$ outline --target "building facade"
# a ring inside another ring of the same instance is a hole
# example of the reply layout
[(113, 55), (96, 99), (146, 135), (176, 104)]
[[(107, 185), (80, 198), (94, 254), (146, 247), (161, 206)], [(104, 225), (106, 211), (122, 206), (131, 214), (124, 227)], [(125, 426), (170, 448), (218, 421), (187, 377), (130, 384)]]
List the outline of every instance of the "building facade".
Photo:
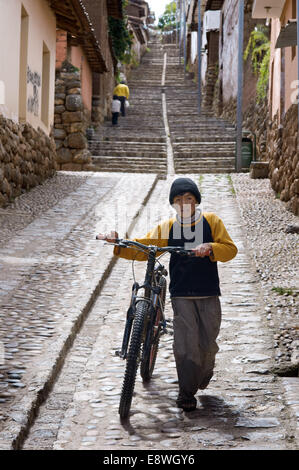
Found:
[(54, 174), (56, 169), (56, 155), (54, 141), (49, 137), (54, 121), (54, 96), (55, 74), (56, 36), (56, 17), (47, 0), (0, 0), (0, 178), (0, 206), (4, 206), (27, 190), (35, 186)]
[(57, 169), (81, 170), (91, 161), (86, 136), (86, 129), (91, 120), (101, 122), (108, 113), (114, 84), (114, 68), (117, 64), (112, 56), (108, 27), (108, 16), (122, 18), (122, 0), (38, 0), (0, 0), (0, 206), (4, 206), (15, 197), (53, 175)]
[(252, 12), (253, 18), (265, 18), (271, 27), (270, 57), (268, 100), (268, 114), (269, 118), (267, 127), (266, 158), (269, 163), (269, 175), (272, 186), (281, 200), (286, 202), (289, 209), (298, 215), (299, 211), (299, 167), (298, 144), (298, 54), (297, 27), (297, 17), (296, 0), (273, 1), (256, 0)]
[(130, 0), (126, 9), (126, 13), (128, 16), (128, 26), (133, 38), (133, 42), (132, 49), (134, 56), (137, 62), (140, 62), (142, 55), (146, 52), (147, 44), (149, 40), (150, 11), (149, 6), (147, 2), (142, 0)]
[[(298, 215), (299, 211), (298, 195), (299, 191), (299, 169), (297, 144), (298, 126), (298, 68), (297, 25), (296, 0), (244, 0), (244, 37), (243, 52), (249, 47), (249, 53), (243, 62), (243, 129), (251, 132), (256, 141), (256, 156), (258, 160), (268, 162), (271, 185), (281, 200), (286, 202), (289, 209)], [(239, 0), (203, 0), (201, 4), (202, 32), (202, 75), (203, 105), (213, 109), (216, 114), (236, 123), (236, 113), (238, 82), (238, 68), (237, 53), (239, 46), (238, 24), (239, 20)], [(191, 43), (191, 54), (188, 58), (196, 76), (197, 68), (197, 56), (198, 0), (190, 1), (188, 15), (188, 27), (194, 37)], [(253, 49), (262, 44), (258, 39), (250, 44), (250, 40), (260, 31), (262, 31), (264, 48), (254, 71)], [(219, 40), (216, 39), (217, 28), (206, 28), (207, 16), (218, 9), (220, 15), (219, 28)], [(264, 58), (269, 58), (269, 66), (264, 62), (263, 76), (260, 66)], [(213, 72), (211, 64), (215, 65)]]
[[(54, 121), (54, 94), (55, 72), (56, 40), (56, 18), (47, 1), (43, 0), (0, 0), (0, 33), (2, 37), (0, 51), (0, 80), (2, 85), (4, 98), (0, 106), (0, 111), (3, 116), (12, 120), (17, 123), (29, 123), (35, 128), (39, 127), (49, 134)], [(2, 46), (7, 43), (7, 47)]]

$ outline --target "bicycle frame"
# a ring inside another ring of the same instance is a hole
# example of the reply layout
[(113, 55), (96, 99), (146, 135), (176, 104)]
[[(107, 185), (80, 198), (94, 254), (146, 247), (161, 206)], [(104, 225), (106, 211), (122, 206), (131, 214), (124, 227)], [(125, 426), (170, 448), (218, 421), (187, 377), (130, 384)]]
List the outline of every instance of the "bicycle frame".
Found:
[[(119, 408), (119, 413), (122, 419), (126, 419), (129, 414), (131, 406), (135, 383), (136, 375), (141, 359), (141, 376), (144, 382), (148, 382), (152, 376), (158, 351), (160, 335), (166, 332), (166, 322), (164, 314), (164, 310), (166, 290), (166, 278), (167, 272), (161, 264), (155, 267), (157, 253), (167, 252), (171, 253), (190, 254), (194, 255), (191, 250), (186, 250), (181, 247), (161, 247), (142, 244), (136, 241), (128, 240), (116, 239), (114, 243), (121, 247), (125, 247), (134, 246), (139, 250), (147, 253), (147, 267), (144, 282), (141, 286), (135, 282), (132, 288), (131, 302), (128, 310), (121, 351), (115, 351), (117, 355), (127, 360)], [(144, 296), (138, 296), (138, 291), (144, 288)], [(132, 327), (134, 333), (131, 335)], [(129, 352), (128, 352), (129, 341), (130, 343)], [(161, 292), (163, 295), (163, 300), (161, 297)]]
[[(127, 317), (121, 350), (117, 355), (126, 360), (128, 346), (131, 332), (136, 310), (136, 306), (139, 301), (146, 300), (149, 304), (147, 320), (149, 322), (157, 307), (160, 306), (163, 319), (163, 328), (165, 331), (166, 324), (164, 314), (164, 309), (161, 301), (160, 294), (161, 289), (159, 286), (159, 281), (162, 275), (168, 273), (162, 265), (155, 268), (157, 249), (154, 247), (150, 249), (148, 259), (144, 283), (141, 285), (135, 282), (132, 287), (131, 303), (127, 312)], [(144, 289), (144, 296), (138, 296), (138, 292), (140, 289)], [(146, 337), (145, 341), (149, 339)]]

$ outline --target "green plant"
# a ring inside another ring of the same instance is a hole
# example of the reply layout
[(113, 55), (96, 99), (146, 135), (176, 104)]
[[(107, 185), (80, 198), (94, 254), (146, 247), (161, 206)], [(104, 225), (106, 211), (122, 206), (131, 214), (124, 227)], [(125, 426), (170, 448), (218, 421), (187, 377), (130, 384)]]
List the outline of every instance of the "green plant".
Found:
[[(112, 44), (112, 48), (116, 59), (121, 62), (125, 60), (127, 55), (130, 54), (133, 41), (133, 34), (128, 30), (127, 23), (127, 16), (124, 15), (123, 19), (116, 19), (109, 16), (108, 18), (109, 34), (111, 38)], [(127, 0), (122, 0), (123, 12), (127, 4)]]
[(295, 296), (296, 294), (294, 290), (290, 288), (277, 287), (273, 287), (271, 290), (279, 294), (280, 295), (286, 295)]
[(176, 9), (176, 3), (175, 1), (171, 1), (170, 3), (166, 5), (164, 14), (159, 18), (158, 27), (161, 31), (162, 33), (174, 31), (175, 30), (177, 26)]
[(126, 52), (123, 57), (122, 63), (126, 64), (127, 65), (132, 65), (133, 67), (137, 67), (139, 63), (138, 62), (137, 55), (135, 51), (129, 50), (131, 51)]
[(269, 80), (270, 52), (270, 48), (269, 31), (267, 27), (263, 25), (257, 25), (250, 35), (248, 43), (246, 49), (244, 53), (244, 59), (246, 62), (250, 53), (251, 61), (254, 73), (258, 76), (257, 89), (257, 101), (260, 103), (266, 98)]
[(231, 193), (234, 195), (236, 194), (233, 184), (232, 178), (230, 174), (229, 175), (228, 173), (227, 178), (230, 188)]
[(66, 72), (71, 73), (80, 72), (80, 69), (76, 67), (67, 60), (62, 61), (61, 70), (65, 70)]

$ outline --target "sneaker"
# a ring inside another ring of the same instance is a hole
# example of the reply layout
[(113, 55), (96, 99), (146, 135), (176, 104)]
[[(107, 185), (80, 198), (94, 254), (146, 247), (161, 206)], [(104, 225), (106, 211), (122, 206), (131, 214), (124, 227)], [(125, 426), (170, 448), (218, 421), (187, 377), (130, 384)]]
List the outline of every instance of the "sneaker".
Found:
[(191, 398), (183, 398), (179, 395), (178, 399), (176, 401), (178, 408), (181, 408), (186, 412), (194, 411), (196, 409), (197, 405), (197, 401), (195, 397)]

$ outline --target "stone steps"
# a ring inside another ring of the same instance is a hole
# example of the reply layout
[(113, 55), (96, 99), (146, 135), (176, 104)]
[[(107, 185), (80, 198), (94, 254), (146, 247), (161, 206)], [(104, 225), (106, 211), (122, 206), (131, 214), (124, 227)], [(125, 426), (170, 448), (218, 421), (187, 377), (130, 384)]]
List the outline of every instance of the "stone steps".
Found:
[(130, 157), (139, 157), (160, 158), (164, 158), (166, 153), (166, 149), (165, 151), (161, 151), (153, 150), (143, 151), (139, 149), (131, 150), (107, 149), (95, 148), (93, 153), (96, 154), (104, 154), (106, 159), (106, 157), (108, 157), (113, 156), (111, 157), (117, 156), (117, 158)]
[(120, 115), (118, 128), (112, 128), (111, 123), (106, 123), (100, 132), (96, 134), (90, 142), (90, 148), (93, 154), (92, 165), (95, 171), (108, 171), (154, 173), (166, 173), (167, 167), (166, 139), (163, 115), (161, 91), (161, 84), (164, 61), (164, 52), (160, 43), (153, 42), (148, 44), (149, 52), (143, 56), (140, 66), (132, 72), (128, 85), (130, 89), (130, 106), (124, 119)]
[(175, 171), (179, 173), (197, 172), (204, 173), (229, 173), (235, 171), (235, 144), (236, 136), (235, 127), (227, 121), (214, 117), (211, 110), (205, 109), (199, 117), (198, 110), (198, 95), (196, 85), (184, 71), (182, 66), (175, 62), (175, 54), (178, 58), (179, 50), (175, 47), (168, 49), (173, 58), (167, 61), (168, 65), (166, 81), (165, 85), (169, 126), (173, 150)]
[(116, 157), (100, 156), (102, 157), (93, 156), (92, 161), (91, 170), (94, 171), (126, 172), (159, 173), (166, 173), (167, 167), (167, 163), (166, 158), (163, 162), (160, 158), (156, 161), (151, 158), (146, 159), (142, 158), (127, 158), (124, 160)]
[[(119, 117), (119, 127), (113, 129), (110, 122), (105, 123), (100, 132), (96, 133), (90, 143), (90, 148), (93, 155), (91, 166), (99, 171), (105, 171), (167, 173), (167, 152), (162, 103), (162, 90), (166, 97), (170, 137), (173, 148), (175, 171), (183, 173), (198, 172), (209, 173), (233, 172), (235, 167), (235, 127), (226, 121), (213, 117), (212, 113), (208, 111), (199, 116), (197, 106), (197, 92), (196, 85), (190, 78), (188, 73), (185, 78), (183, 67), (179, 63), (179, 51), (175, 45), (166, 45), (162, 47), (160, 43), (154, 42), (148, 45), (150, 52), (144, 55), (140, 65), (137, 69), (133, 70), (128, 84), (130, 89), (130, 107), (125, 118)], [(164, 61), (164, 52), (167, 52), (167, 68), (164, 88), (161, 84)]]

